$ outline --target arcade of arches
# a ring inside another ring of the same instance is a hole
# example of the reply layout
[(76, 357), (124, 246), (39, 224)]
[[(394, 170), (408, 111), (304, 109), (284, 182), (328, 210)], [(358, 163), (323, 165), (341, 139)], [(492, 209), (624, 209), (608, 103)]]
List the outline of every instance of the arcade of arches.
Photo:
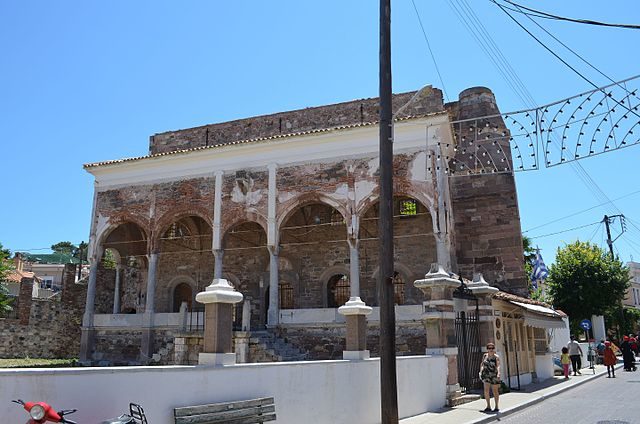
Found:
[[(176, 313), (185, 301), (189, 310), (195, 307), (195, 295), (206, 287), (214, 277), (215, 253), (212, 249), (212, 228), (204, 218), (192, 215), (180, 217), (161, 229), (155, 241), (148, 236), (149, 231), (132, 222), (124, 222), (108, 232), (101, 246), (103, 252), (110, 250), (117, 263), (113, 271), (101, 266), (96, 298), (96, 313), (143, 313), (149, 306), (147, 284), (151, 253), (156, 255), (156, 280), (152, 304), (154, 313)], [(320, 201), (298, 206), (284, 219), (279, 232), (278, 273), (278, 309), (338, 308), (350, 298), (350, 254), (346, 218), (335, 208)], [(250, 324), (252, 328), (265, 327), (268, 319), (270, 276), (270, 255), (265, 228), (258, 222), (241, 221), (227, 229), (222, 237), (221, 252), (222, 276), (228, 280), (250, 301), (251, 311)], [(426, 207), (416, 200), (408, 197), (396, 197), (394, 201), (394, 243), (397, 267), (394, 278), (395, 304), (418, 304), (422, 301), (421, 292), (413, 287), (412, 282), (426, 274), (430, 263), (435, 261), (435, 243), (431, 216)], [(377, 305), (378, 231), (378, 206), (375, 202), (361, 215), (358, 239), (360, 296), (367, 305)]]

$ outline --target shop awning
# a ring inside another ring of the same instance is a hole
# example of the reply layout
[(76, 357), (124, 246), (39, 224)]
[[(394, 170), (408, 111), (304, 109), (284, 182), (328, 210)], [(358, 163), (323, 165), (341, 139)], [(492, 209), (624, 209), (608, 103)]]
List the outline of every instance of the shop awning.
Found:
[(519, 302), (512, 300), (509, 302), (522, 308), (523, 308), (524, 325), (537, 328), (565, 328), (566, 325), (561, 314), (554, 310), (543, 306)]

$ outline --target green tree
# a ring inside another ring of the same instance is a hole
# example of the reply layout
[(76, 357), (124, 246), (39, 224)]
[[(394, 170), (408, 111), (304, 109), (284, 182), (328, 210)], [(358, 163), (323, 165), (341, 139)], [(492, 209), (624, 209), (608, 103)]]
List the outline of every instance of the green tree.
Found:
[(555, 263), (549, 267), (549, 276), (547, 280), (550, 296), (555, 306), (569, 315), (572, 330), (576, 331), (581, 320), (596, 315), (606, 315), (618, 309), (621, 302), (629, 285), (630, 278), (628, 270), (618, 258), (613, 258), (597, 245), (586, 242), (577, 241), (562, 248), (558, 248)]
[[(8, 249), (4, 249), (0, 242), (0, 282), (4, 281), (7, 275), (13, 268), (12, 264), (10, 260), (11, 253)], [(0, 316), (5, 316), (3, 315), (12, 310), (11, 306), (13, 299), (9, 294), (7, 287), (4, 284), (0, 283)]]
[(56, 253), (69, 255), (73, 255), (73, 253), (77, 251), (78, 247), (76, 246), (72, 243), (68, 241), (62, 241), (51, 246), (51, 250)]

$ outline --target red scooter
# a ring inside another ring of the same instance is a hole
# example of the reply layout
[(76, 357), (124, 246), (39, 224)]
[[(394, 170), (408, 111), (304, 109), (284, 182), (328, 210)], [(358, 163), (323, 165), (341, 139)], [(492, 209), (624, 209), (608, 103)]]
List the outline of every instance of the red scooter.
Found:
[[(65, 416), (74, 413), (78, 409), (64, 410), (56, 411), (52, 406), (44, 402), (25, 402), (21, 400), (13, 400), (12, 402), (22, 405), (29, 414), (30, 418), (26, 424), (43, 424), (49, 422), (57, 423), (76, 424), (76, 422), (66, 419)], [(109, 420), (100, 422), (102, 424), (148, 424), (143, 408), (139, 405), (130, 402), (129, 410), (131, 412)]]

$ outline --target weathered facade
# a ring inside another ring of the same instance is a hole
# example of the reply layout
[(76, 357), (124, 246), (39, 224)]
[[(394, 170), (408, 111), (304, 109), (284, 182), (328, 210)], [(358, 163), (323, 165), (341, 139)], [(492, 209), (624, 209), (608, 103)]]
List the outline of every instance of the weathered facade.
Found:
[[(270, 329), (316, 358), (338, 358), (344, 347), (344, 320), (335, 309), (354, 296), (375, 309), (369, 324), (369, 346), (376, 339), (378, 238), (378, 161), (377, 99), (367, 99), (152, 135), (148, 156), (84, 165), (96, 180), (90, 240), (91, 268), (84, 319), (81, 358), (91, 360), (138, 355), (142, 362), (174, 348), (175, 332), (185, 330), (197, 315), (194, 297), (215, 278), (227, 278), (249, 303), (235, 311), (237, 324), (244, 320), (248, 331)], [(412, 283), (424, 276), (435, 261), (450, 271), (469, 277), (480, 271), (491, 284), (513, 293), (526, 294), (527, 284), (523, 270), (521, 233), (514, 177), (511, 172), (459, 176), (450, 174), (449, 167), (470, 162), (461, 130), (475, 134), (474, 141), (488, 152), (497, 142), (505, 160), (511, 162), (510, 145), (492, 93), (484, 87), (462, 91), (459, 101), (444, 105), (440, 89), (394, 95), (394, 110), (400, 110), (394, 126), (394, 282), (398, 321), (398, 351), (405, 353), (425, 353), (424, 328), (421, 322), (423, 295)], [(115, 271), (99, 266), (107, 250), (118, 262)], [(468, 119), (489, 116), (482, 128)], [(113, 352), (114, 337), (127, 346)]]

